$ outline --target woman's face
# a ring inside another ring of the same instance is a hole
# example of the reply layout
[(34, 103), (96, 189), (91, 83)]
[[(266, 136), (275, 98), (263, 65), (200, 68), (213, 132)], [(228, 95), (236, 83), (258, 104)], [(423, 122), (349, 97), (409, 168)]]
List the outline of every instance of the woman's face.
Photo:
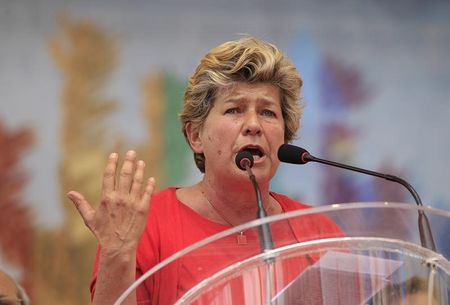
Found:
[(284, 142), (284, 121), (282, 115), (279, 88), (269, 83), (259, 83), (251, 84), (243, 82), (239, 82), (232, 87), (220, 89), (217, 94), (214, 103), (203, 126), (199, 131), (196, 143), (193, 147), (194, 151), (205, 154), (205, 174), (219, 174), (222, 178), (240, 175), (248, 175), (235, 166), (235, 156), (244, 149), (249, 149), (254, 156), (254, 165), (252, 169), (259, 181), (269, 181), (274, 175), (279, 164), (277, 153), (278, 149)]

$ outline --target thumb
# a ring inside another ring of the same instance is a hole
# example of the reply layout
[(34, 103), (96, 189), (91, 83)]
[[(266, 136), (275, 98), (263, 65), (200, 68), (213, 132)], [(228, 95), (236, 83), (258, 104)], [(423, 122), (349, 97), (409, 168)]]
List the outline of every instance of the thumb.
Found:
[(88, 221), (91, 217), (95, 211), (90, 204), (84, 197), (83, 195), (75, 191), (71, 191), (67, 193), (67, 197), (73, 202), (79, 213), (85, 222), (86, 223), (90, 222)]

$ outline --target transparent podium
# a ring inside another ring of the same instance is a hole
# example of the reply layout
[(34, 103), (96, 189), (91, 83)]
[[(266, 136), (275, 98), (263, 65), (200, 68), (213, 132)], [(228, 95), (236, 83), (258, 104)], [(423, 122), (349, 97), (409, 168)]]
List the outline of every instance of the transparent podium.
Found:
[[(124, 292), (115, 304), (120, 304), (136, 288), (138, 295), (151, 295), (146, 299), (140, 298), (139, 304), (176, 304), (289, 305), (388, 305), (393, 304), (426, 305), (449, 304), (450, 286), (450, 212), (406, 203), (365, 202), (340, 204), (304, 209), (253, 221), (225, 231), (198, 242), (174, 254), (149, 270)], [(422, 246), (419, 217), (422, 212), (427, 216), (436, 247), (432, 250)], [(269, 224), (274, 247), (261, 251), (259, 226)]]

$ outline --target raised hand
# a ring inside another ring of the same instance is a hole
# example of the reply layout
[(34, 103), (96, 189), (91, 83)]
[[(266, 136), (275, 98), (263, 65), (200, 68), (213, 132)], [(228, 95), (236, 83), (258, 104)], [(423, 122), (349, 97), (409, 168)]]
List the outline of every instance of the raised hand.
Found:
[(121, 252), (131, 250), (135, 248), (144, 229), (146, 222), (151, 196), (154, 190), (155, 182), (153, 177), (148, 179), (145, 185), (144, 193), (142, 191), (144, 180), (144, 174), (145, 164), (142, 160), (136, 161), (136, 153), (133, 151), (128, 151), (119, 173), (117, 176), (118, 156), (115, 152), (109, 156), (103, 177), (102, 191), (100, 203), (96, 210), (81, 194), (71, 190), (67, 195), (74, 204), (84, 221), (86, 225), (93, 233), (96, 237), (102, 249), (102, 252), (106, 251), (112, 254), (117, 254)]

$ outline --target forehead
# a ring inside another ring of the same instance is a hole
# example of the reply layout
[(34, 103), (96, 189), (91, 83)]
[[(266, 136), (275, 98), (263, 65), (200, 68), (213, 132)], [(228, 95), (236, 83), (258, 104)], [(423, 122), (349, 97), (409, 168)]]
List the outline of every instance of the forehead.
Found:
[(255, 83), (237, 82), (232, 85), (225, 87), (220, 88), (217, 93), (215, 101), (221, 103), (238, 102), (243, 102), (247, 101), (254, 100), (267, 103), (272, 103), (280, 105), (280, 89), (276, 86), (272, 84), (263, 82)]

